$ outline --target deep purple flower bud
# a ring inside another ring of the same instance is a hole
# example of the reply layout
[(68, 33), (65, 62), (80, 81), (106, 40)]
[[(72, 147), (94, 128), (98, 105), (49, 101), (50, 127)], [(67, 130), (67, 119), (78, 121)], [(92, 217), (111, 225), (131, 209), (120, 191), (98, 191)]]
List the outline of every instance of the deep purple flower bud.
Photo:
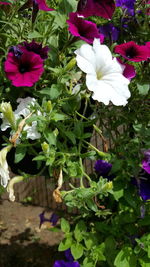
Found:
[(142, 167), (149, 175), (150, 173), (150, 150), (148, 150), (144, 152), (144, 158), (142, 162)]
[(36, 43), (33, 39), (31, 43), (25, 42), (23, 43), (25, 47), (27, 50), (35, 53), (39, 55), (41, 55), (39, 56), (43, 59), (47, 59), (48, 57), (48, 53), (50, 49), (49, 50), (48, 46), (46, 46), (42, 48), (42, 44), (40, 43)]
[(108, 38), (113, 41), (117, 41), (119, 34), (119, 29), (116, 27), (111, 23), (107, 24), (106, 24), (98, 27), (100, 31), (100, 33), (101, 33), (107, 38)]
[(9, 52), (12, 52), (16, 58), (17, 57), (19, 59), (23, 53), (18, 46), (11, 46), (9, 50)]
[(96, 172), (101, 176), (106, 177), (110, 171), (112, 167), (112, 164), (109, 163), (103, 160), (97, 160), (94, 167)]
[(71, 253), (71, 250), (69, 249), (68, 248), (65, 252), (65, 256), (68, 262), (69, 261), (70, 262), (74, 261), (74, 259)]

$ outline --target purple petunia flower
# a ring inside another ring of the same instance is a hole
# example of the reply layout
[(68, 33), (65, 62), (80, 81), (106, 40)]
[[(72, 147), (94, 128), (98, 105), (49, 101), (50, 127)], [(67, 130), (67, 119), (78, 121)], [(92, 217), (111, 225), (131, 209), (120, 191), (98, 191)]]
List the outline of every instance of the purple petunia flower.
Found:
[(150, 177), (146, 177), (146, 175), (143, 175), (145, 176), (141, 178), (136, 181), (135, 183), (138, 189), (140, 197), (145, 201), (150, 200)]
[(101, 176), (103, 176), (107, 178), (107, 176), (110, 171), (112, 167), (112, 164), (111, 163), (107, 162), (104, 160), (97, 160), (94, 167), (96, 172)]
[(45, 218), (44, 213), (45, 215), (45, 211), (44, 211), (40, 214), (39, 215), (40, 219), (40, 223), (39, 227), (41, 227), (41, 225), (45, 222), (49, 222), (53, 225), (51, 226), (55, 226), (57, 224), (59, 217), (57, 214), (53, 213), (50, 217), (49, 219)]
[(55, 267), (80, 267), (80, 264), (76, 261), (74, 261), (74, 259), (71, 253), (70, 249), (67, 249), (65, 252), (65, 256), (67, 260), (68, 261), (60, 260), (55, 261), (54, 265), (52, 266)]
[(44, 72), (43, 61), (40, 56), (33, 52), (28, 52), (25, 48), (21, 47), (21, 50), (19, 46), (18, 45), (18, 50), (16, 47), (11, 49), (8, 53), (6, 60), (4, 64), (4, 68), (7, 78), (12, 81), (12, 84), (17, 87), (24, 86), (30, 87), (34, 85), (34, 83), (38, 81), (43, 72)]
[(144, 158), (142, 162), (142, 167), (149, 175), (150, 173), (150, 150), (148, 150), (144, 152)]
[(116, 27), (111, 23), (107, 24), (106, 24), (98, 27), (101, 33), (102, 34), (107, 38), (108, 38), (113, 41), (117, 41), (119, 34), (119, 29)]
[(50, 49), (49, 50), (48, 46), (46, 46), (42, 48), (42, 44), (40, 42), (40, 44), (35, 42), (33, 39), (31, 43), (25, 42), (23, 43), (25, 47), (27, 50), (35, 53), (39, 55), (41, 55), (39, 56), (43, 59), (47, 59), (48, 57), (48, 53)]
[(149, 51), (147, 46), (143, 45), (139, 45), (134, 42), (135, 41), (131, 41), (129, 42), (118, 45), (116, 45), (114, 49), (115, 53), (119, 54), (126, 59), (130, 61), (137, 62), (146, 61), (149, 55)]
[(55, 262), (53, 266), (54, 267), (80, 267), (80, 264), (77, 262), (67, 262), (63, 260), (59, 260), (55, 261)]
[(115, 10), (115, 4), (113, 0), (80, 0), (78, 4), (77, 11), (78, 14), (84, 17), (95, 16), (100, 16), (107, 19), (111, 19)]
[(128, 14), (132, 16), (134, 15), (134, 5), (136, 0), (116, 0), (116, 6), (118, 7), (122, 7), (122, 9), (126, 9)]
[(104, 36), (101, 34), (99, 32), (96, 24), (90, 21), (85, 20), (79, 17), (78, 17), (77, 13), (70, 13), (69, 16), (69, 20), (67, 20), (67, 22), (69, 26), (69, 30), (71, 34), (77, 37), (78, 37), (86, 42), (90, 44), (93, 43), (94, 39), (95, 38), (99, 38), (101, 42), (102, 43), (104, 39)]

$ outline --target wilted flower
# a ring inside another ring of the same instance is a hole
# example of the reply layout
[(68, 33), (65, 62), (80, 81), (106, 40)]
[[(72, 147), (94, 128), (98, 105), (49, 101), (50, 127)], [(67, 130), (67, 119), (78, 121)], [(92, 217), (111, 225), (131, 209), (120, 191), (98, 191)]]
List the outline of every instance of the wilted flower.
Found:
[(100, 16), (107, 19), (111, 19), (115, 10), (115, 4), (113, 0), (85, 0), (80, 0), (78, 4), (77, 10), (78, 14), (84, 16), (82, 17), (96, 16)]
[(130, 61), (137, 62), (138, 62), (142, 61), (147, 60), (148, 56), (149, 56), (149, 52), (147, 46), (143, 45), (138, 45), (133, 41), (132, 41), (118, 45), (116, 45), (114, 50), (115, 52), (115, 53), (119, 54), (126, 59)]
[(19, 182), (20, 182), (25, 178), (22, 176), (16, 176), (12, 178), (9, 182), (7, 187), (7, 191), (9, 194), (9, 200), (13, 202), (15, 201), (14, 189), (14, 185)]
[(88, 43), (93, 43), (94, 38), (100, 38), (101, 42), (103, 42), (104, 38), (104, 36), (98, 32), (97, 25), (94, 23), (90, 21), (85, 20), (79, 17), (78, 17), (77, 13), (70, 13), (69, 16), (69, 20), (67, 20), (67, 22), (69, 26), (69, 30), (71, 33), (73, 35), (80, 38), (81, 39)]
[(0, 171), (1, 185), (4, 187), (6, 187), (9, 179), (10, 179), (9, 174), (8, 164), (6, 159), (7, 155), (7, 154), (10, 150), (12, 147), (12, 145), (10, 145), (4, 148), (0, 151)]
[(58, 220), (59, 220), (59, 216), (57, 214), (53, 213), (52, 214), (49, 219), (45, 218), (45, 214), (44, 216), (45, 212), (44, 210), (41, 214), (39, 214), (40, 219), (40, 223), (39, 227), (41, 227), (41, 226), (44, 222), (48, 222), (51, 223), (51, 226), (55, 226), (56, 225)]
[(41, 55), (39, 56), (43, 59), (47, 59), (48, 57), (48, 53), (50, 49), (49, 50), (48, 46), (42, 47), (42, 43), (36, 43), (33, 39), (31, 43), (25, 42), (23, 43), (25, 47), (27, 50), (35, 53), (39, 55)]
[(112, 55), (109, 49), (106, 45), (101, 45), (99, 39), (94, 39), (93, 47), (87, 44), (83, 44), (80, 48), (75, 51), (77, 63), (78, 67), (87, 74), (86, 77), (86, 84), (89, 90), (93, 92), (92, 98), (99, 101), (105, 103), (103, 104), (108, 105), (110, 100), (114, 105), (120, 106), (119, 105), (127, 105), (127, 100), (130, 96), (130, 92), (128, 88), (129, 80), (125, 78), (122, 74), (124, 69), (118, 62), (116, 58), (112, 58)]

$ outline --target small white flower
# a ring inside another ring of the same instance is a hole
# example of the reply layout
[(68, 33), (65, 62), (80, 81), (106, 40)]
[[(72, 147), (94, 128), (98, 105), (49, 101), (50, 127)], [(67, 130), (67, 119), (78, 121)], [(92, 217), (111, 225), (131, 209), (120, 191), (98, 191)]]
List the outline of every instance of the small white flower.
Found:
[(4, 148), (0, 151), (0, 171), (1, 185), (4, 187), (6, 187), (9, 179), (10, 179), (9, 174), (8, 164), (6, 158), (7, 154), (10, 150), (12, 147), (12, 145), (10, 145)]
[[(35, 98), (27, 97), (25, 98), (19, 98), (17, 99), (17, 103), (19, 103), (16, 110), (14, 112), (15, 117), (16, 121), (20, 118), (20, 119), (25, 118), (31, 113), (30, 107), (31, 105), (34, 106), (36, 101)], [(32, 125), (27, 125), (27, 123), (23, 129), (23, 130), (27, 132), (27, 139), (33, 139), (31, 140), (39, 139), (41, 136), (41, 134), (37, 132), (37, 121), (34, 121), (30, 124)], [(11, 126), (7, 119), (4, 118), (4, 116), (2, 116), (3, 122), (1, 125), (1, 130), (4, 131)], [(39, 111), (37, 111), (37, 115), (41, 115), (41, 112)]]
[(116, 58), (112, 58), (112, 55), (109, 49), (106, 45), (101, 45), (99, 39), (94, 39), (93, 46), (87, 44), (83, 44), (80, 48), (75, 51), (76, 56), (77, 64), (80, 69), (87, 74), (86, 77), (86, 84), (89, 90), (93, 92), (92, 98), (97, 101), (102, 102), (106, 105), (108, 105), (110, 100), (114, 105), (120, 106), (119, 105), (127, 105), (127, 100), (130, 96), (130, 92), (128, 88), (129, 80), (122, 75), (124, 68), (119, 64)]
[(28, 116), (31, 112), (29, 107), (30, 107), (31, 104), (33, 107), (36, 101), (35, 98), (27, 97), (25, 98), (19, 98), (17, 99), (17, 103), (19, 103), (19, 106), (18, 104), (17, 108), (14, 113), (19, 116), (22, 115), (24, 118)]

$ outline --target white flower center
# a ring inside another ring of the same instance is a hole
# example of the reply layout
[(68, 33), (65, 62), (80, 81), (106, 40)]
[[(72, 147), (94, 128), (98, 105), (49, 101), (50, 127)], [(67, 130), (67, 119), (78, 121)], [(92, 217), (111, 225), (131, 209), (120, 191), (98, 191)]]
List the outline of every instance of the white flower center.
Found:
[(102, 79), (103, 75), (101, 71), (97, 71), (96, 73), (97, 75), (97, 79), (100, 80)]

